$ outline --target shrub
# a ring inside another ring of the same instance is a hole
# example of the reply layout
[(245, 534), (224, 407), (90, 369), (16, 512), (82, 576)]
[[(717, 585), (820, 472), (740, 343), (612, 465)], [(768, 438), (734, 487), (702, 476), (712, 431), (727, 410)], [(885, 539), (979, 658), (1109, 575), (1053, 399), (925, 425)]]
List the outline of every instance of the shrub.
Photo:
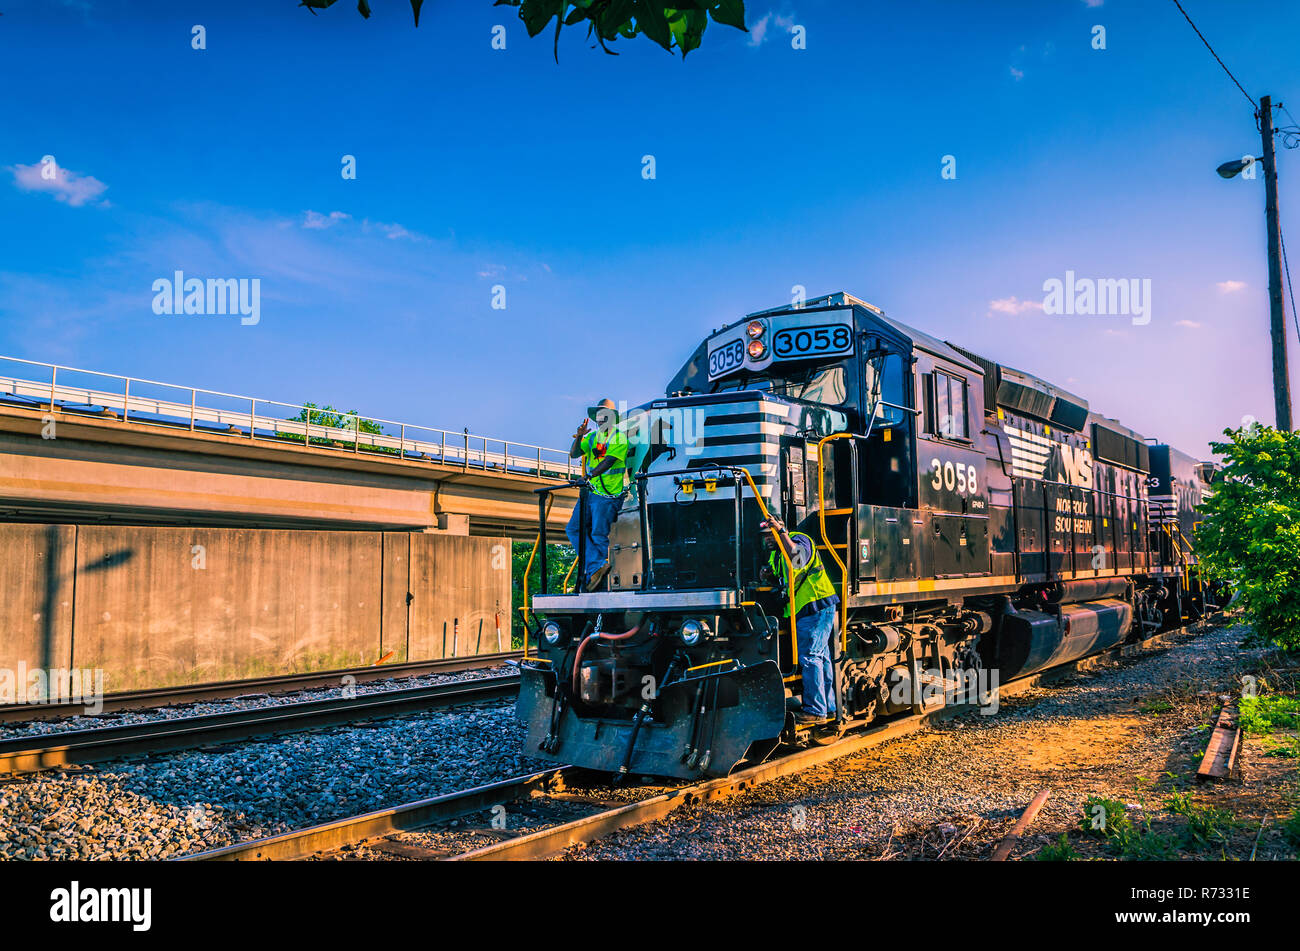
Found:
[(1230, 441), (1212, 443), (1212, 450), (1223, 457), (1222, 477), (1201, 510), (1205, 517), (1196, 532), (1196, 546), (1205, 580), (1227, 582), (1237, 590), (1243, 610), (1253, 628), (1246, 645), (1272, 645), (1286, 651), (1300, 651), (1300, 435), (1254, 424), (1234, 430), (1224, 430)]

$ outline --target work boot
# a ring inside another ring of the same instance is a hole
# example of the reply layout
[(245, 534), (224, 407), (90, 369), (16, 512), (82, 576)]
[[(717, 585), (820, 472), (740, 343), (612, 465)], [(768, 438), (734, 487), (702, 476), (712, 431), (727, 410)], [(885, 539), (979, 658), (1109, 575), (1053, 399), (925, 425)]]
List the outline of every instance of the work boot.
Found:
[(607, 561), (596, 569), (586, 583), (586, 592), (592, 592), (599, 590), (610, 567)]

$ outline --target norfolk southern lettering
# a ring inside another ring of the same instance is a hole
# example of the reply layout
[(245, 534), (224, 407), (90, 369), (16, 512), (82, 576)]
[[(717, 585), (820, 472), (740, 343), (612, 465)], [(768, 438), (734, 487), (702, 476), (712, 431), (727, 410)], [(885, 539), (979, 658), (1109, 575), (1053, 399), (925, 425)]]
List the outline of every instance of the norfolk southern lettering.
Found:
[(50, 920), (57, 923), (99, 922), (130, 922), (134, 931), (141, 932), (151, 930), (151, 888), (83, 888), (75, 879), (68, 888), (56, 888), (51, 893)]

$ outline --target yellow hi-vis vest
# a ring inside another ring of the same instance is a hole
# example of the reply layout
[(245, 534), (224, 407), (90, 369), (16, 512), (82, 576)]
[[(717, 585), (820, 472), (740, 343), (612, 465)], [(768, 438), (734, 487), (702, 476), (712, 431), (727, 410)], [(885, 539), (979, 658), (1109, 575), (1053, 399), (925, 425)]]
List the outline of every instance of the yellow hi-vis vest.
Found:
[(619, 425), (606, 432), (599, 430), (588, 432), (579, 443), (584, 455), (585, 470), (587, 474), (609, 455), (617, 460), (609, 470), (591, 479), (593, 491), (608, 497), (616, 497), (622, 494), (626, 485), (626, 461), (629, 449), (629, 441), (623, 427)]
[[(795, 570), (794, 612), (797, 617), (804, 607), (813, 602), (838, 595), (834, 585), (829, 577), (822, 562), (812, 539), (804, 533), (790, 532), (791, 539), (806, 538), (812, 558), (804, 568)], [(768, 562), (776, 578), (788, 583), (789, 576), (785, 561), (780, 551), (773, 551)], [(788, 617), (790, 612), (788, 596), (785, 605), (784, 615)]]

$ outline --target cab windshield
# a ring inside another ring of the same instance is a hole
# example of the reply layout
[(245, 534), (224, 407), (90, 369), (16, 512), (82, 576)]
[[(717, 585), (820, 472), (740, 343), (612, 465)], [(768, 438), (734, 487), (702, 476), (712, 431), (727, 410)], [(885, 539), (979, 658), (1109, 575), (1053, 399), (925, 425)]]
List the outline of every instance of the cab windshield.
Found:
[(832, 406), (844, 404), (848, 396), (846, 371), (843, 363), (830, 366), (814, 366), (802, 371), (786, 368), (780, 376), (741, 374), (719, 382), (714, 388), (713, 392), (728, 392), (740, 390), (758, 390), (786, 398), (802, 400)]

